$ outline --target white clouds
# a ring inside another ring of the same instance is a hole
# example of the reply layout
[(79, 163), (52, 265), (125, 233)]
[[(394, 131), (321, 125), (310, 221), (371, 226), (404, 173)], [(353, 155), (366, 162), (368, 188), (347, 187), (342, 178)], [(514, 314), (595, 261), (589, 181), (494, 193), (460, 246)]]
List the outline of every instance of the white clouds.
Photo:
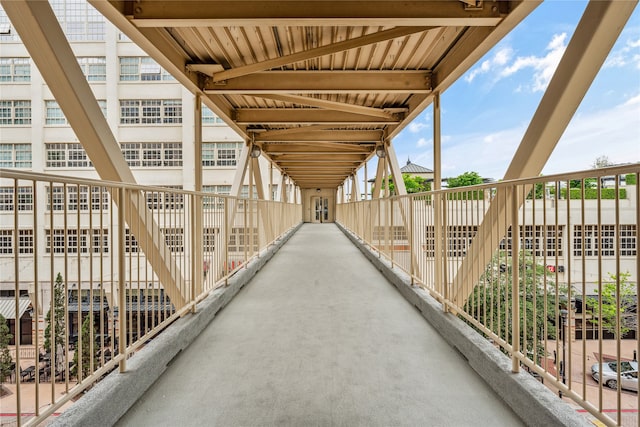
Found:
[(432, 145), (432, 141), (424, 138), (420, 138), (416, 143), (416, 147), (423, 147), (427, 146)]
[(409, 124), (408, 129), (411, 133), (418, 133), (422, 131), (427, 128), (428, 128), (428, 124), (423, 122), (420, 122), (414, 121)]
[(544, 91), (546, 88), (566, 48), (567, 33), (561, 33), (553, 36), (551, 40), (545, 48), (546, 53), (542, 56), (538, 56), (534, 55), (513, 57), (514, 51), (509, 47), (505, 47), (499, 48), (491, 58), (482, 62), (480, 66), (472, 70), (463, 78), (469, 83), (473, 82), (479, 75), (486, 74), (492, 74), (494, 83), (502, 79), (513, 75), (524, 70), (531, 69), (533, 72), (530, 83), (525, 83), (518, 86), (517, 91), (522, 92), (525, 88), (532, 92)]
[(566, 33), (554, 35), (552, 39), (546, 47), (547, 54), (539, 57), (537, 56), (517, 57), (513, 63), (503, 69), (500, 73), (500, 77), (508, 77), (522, 70), (529, 68), (533, 69), (532, 82), (530, 86), (531, 91), (536, 92), (545, 90), (559, 63), (566, 48)]
[[(598, 156), (605, 155), (613, 162), (618, 163), (640, 162), (640, 92), (638, 94), (610, 109), (593, 111), (576, 115), (556, 146), (542, 172), (547, 174), (587, 170)], [(442, 136), (442, 176), (457, 176), (467, 171), (477, 171), (481, 176), (498, 179), (503, 178), (506, 171), (509, 166), (527, 128), (527, 123), (521, 125), (495, 132), (480, 132), (472, 134), (448, 134)], [(413, 147), (406, 147), (401, 155), (408, 155), (415, 163), (432, 168), (431, 139), (421, 138), (416, 144), (418, 151)]]
[(617, 49), (611, 52), (604, 65), (605, 68), (620, 68), (629, 65), (635, 66), (635, 68), (640, 69), (640, 39), (634, 40), (628, 39), (622, 48)]
[(512, 49), (509, 47), (503, 47), (498, 50), (491, 58), (486, 60), (481, 63), (480, 67), (474, 69), (469, 72), (464, 78), (467, 82), (471, 83), (478, 75), (485, 74), (495, 70), (503, 66), (508, 62), (511, 57), (513, 53)]

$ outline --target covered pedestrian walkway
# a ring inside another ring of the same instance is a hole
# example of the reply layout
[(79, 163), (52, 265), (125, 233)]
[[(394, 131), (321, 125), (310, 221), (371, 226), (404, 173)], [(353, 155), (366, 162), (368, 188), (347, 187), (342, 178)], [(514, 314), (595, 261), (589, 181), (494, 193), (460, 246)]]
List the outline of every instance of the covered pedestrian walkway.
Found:
[(513, 426), (521, 423), (517, 416), (399, 293), (341, 232), (334, 224), (305, 224), (188, 348), (180, 354), (161, 377), (118, 423), (123, 426), (200, 425), (248, 426), (253, 425), (380, 425), (472, 425)]

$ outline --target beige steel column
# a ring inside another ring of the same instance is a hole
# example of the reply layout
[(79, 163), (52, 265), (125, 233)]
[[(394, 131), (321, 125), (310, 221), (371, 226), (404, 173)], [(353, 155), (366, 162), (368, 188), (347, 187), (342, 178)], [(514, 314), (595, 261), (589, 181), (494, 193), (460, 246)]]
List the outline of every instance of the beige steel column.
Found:
[[(355, 201), (359, 201), (361, 200), (359, 186), (358, 182), (357, 175), (355, 172), (352, 176), (352, 200)], [(353, 195), (355, 191), (355, 197), (354, 199)]]
[[(204, 276), (200, 271), (204, 268), (203, 247), (203, 201), (202, 196), (196, 195), (193, 200), (194, 222), (193, 221), (194, 232), (192, 236), (194, 246), (194, 250), (192, 256), (193, 263), (192, 268), (193, 298), (203, 292)], [(194, 143), (195, 147), (194, 154), (195, 192), (202, 192), (203, 188), (202, 146), (202, 102), (200, 94), (196, 94), (195, 98), (194, 113)], [(194, 303), (193, 312), (197, 309)]]
[[(505, 180), (538, 176), (566, 128), (637, 4), (637, 0), (631, 1), (590, 1), (546, 90), (524, 136), (504, 177)], [(504, 235), (509, 225), (496, 219), (505, 216), (500, 214), (509, 203), (508, 199), (505, 204), (501, 206), (491, 203), (466, 256), (459, 267), (453, 297), (461, 306), (478, 279), (480, 269), (473, 268), (474, 265), (485, 265), (489, 262), (492, 252), (498, 247), (498, 239), (491, 236)]]
[[(135, 184), (135, 179), (77, 61), (75, 56), (48, 2), (18, 0), (14, 1), (0, 0), (1, 5), (21, 37), (22, 41), (68, 120), (73, 130), (102, 179)], [(179, 288), (184, 279), (168, 249), (161, 231), (147, 207), (146, 201), (140, 193), (129, 192), (131, 209), (127, 209), (126, 221), (144, 253), (158, 276), (174, 306), (178, 309), (184, 306), (184, 296)]]
[(372, 193), (372, 199), (377, 199), (381, 197), (383, 178), (385, 173), (384, 168), (384, 158), (378, 158), (375, 181), (374, 186)]
[[(444, 288), (443, 277), (444, 260), (442, 256), (443, 246), (443, 236), (446, 234), (442, 224), (442, 209), (443, 199), (441, 194), (434, 194), (434, 247), (435, 253), (434, 276), (434, 286), (437, 292), (441, 292)], [(441, 174), (441, 117), (440, 96), (440, 92), (435, 92), (433, 99), (433, 119), (434, 123), (433, 130), (434, 158), (433, 168), (434, 172), (433, 191), (441, 190), (442, 177)]]

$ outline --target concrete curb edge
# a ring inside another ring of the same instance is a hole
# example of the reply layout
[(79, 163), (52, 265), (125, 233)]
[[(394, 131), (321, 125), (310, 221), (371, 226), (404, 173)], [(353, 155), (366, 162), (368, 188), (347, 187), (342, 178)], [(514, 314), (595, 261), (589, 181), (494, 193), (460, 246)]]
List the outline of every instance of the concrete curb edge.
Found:
[(440, 334), (445, 340), (463, 356), (478, 374), (528, 426), (594, 426), (586, 418), (577, 413), (573, 407), (562, 401), (546, 387), (526, 372), (522, 371), (516, 374), (511, 372), (511, 360), (456, 316), (443, 312), (441, 305), (423, 289), (412, 285), (410, 276), (397, 268), (392, 268), (391, 263), (380, 257), (354, 235), (336, 222), (339, 228), (360, 250), (401, 294), (408, 301), (418, 309), (422, 315)]
[(127, 371), (122, 374), (115, 370), (109, 374), (88, 391), (82, 397), (48, 425), (53, 426), (67, 426), (114, 425), (156, 381), (178, 355), (192, 343), (214, 318), (257, 273), (290, 238), (302, 226), (301, 222), (250, 262), (245, 269), (239, 271), (229, 279), (227, 287), (218, 288), (197, 305), (197, 312), (193, 315), (186, 315), (176, 321), (127, 361)]

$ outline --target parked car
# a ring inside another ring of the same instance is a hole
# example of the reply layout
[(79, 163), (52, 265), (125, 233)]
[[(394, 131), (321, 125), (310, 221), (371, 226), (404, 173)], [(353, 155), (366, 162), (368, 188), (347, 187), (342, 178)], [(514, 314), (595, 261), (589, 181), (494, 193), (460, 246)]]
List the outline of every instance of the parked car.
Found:
[[(618, 377), (617, 370), (618, 366), (616, 362), (607, 362), (602, 364), (602, 375), (600, 375), (600, 363), (592, 365), (592, 378), (596, 381), (600, 382), (600, 377), (602, 377), (603, 384), (610, 388), (614, 389), (618, 389)], [(620, 375), (620, 385), (622, 389), (638, 391), (638, 363), (634, 361), (622, 361), (620, 365), (621, 370)]]

